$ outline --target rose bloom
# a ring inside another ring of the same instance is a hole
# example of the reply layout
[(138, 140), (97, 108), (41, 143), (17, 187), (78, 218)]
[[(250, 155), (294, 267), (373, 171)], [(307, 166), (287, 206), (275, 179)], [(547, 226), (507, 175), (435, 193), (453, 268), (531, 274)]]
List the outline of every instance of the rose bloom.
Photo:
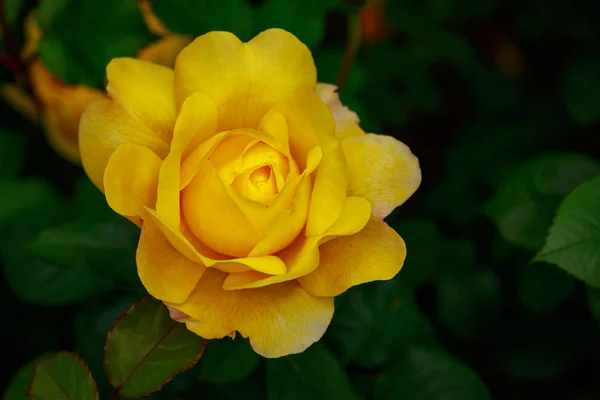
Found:
[(107, 68), (109, 98), (91, 104), (82, 115), (79, 143), (83, 166), (92, 181), (103, 191), (111, 208), (141, 226), (141, 235), (136, 255), (139, 277), (150, 294), (168, 305), (172, 318), (186, 324), (187, 328), (207, 340), (240, 334), (248, 339), (256, 352), (268, 358), (301, 352), (323, 336), (334, 313), (334, 298), (356, 284), (393, 278), (401, 268), (407, 252), (403, 240), (382, 219), (411, 195), (421, 183), (419, 163), (406, 146), (392, 137), (365, 133), (359, 128), (357, 116), (341, 104), (333, 86), (317, 84), (315, 67), (310, 51), (289, 32), (272, 28), (245, 43), (227, 32), (212, 32), (198, 38), (180, 52), (173, 69), (140, 60), (124, 58), (114, 59)]

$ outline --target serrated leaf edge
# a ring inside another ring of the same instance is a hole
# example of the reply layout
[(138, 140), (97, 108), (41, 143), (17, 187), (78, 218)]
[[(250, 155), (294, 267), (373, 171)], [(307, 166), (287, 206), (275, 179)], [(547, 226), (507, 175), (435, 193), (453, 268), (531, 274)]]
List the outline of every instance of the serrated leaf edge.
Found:
[[(122, 388), (138, 369), (138, 366), (127, 376), (121, 385), (116, 386), (108, 379), (110, 384), (116, 390), (118, 395), (126, 399), (138, 399), (160, 390), (176, 376), (179, 374), (189, 370), (197, 364), (205, 353), (209, 340), (201, 338), (204, 342), (201, 350), (196, 358), (188, 365), (181, 369), (176, 371), (173, 375), (157, 386), (155, 390), (144, 393), (137, 396), (124, 396), (120, 391)], [(105, 343), (103, 358), (103, 367), (106, 373), (107, 365), (107, 361), (106, 357), (110, 339), (115, 329), (123, 319), (129, 315), (134, 309), (147, 302), (155, 299), (150, 295), (146, 295), (133, 304), (119, 317), (115, 321), (114, 325), (108, 332)], [(179, 323), (173, 320), (174, 323), (173, 328), (164, 337), (168, 336)], [(149, 354), (153, 351), (151, 350), (148, 354)]]
[(36, 400), (31, 393), (32, 386), (37, 376), (38, 371), (38, 367), (43, 363), (50, 362), (60, 355), (65, 354), (75, 359), (78, 363), (84, 367), (88, 375), (91, 379), (93, 385), (93, 389), (96, 394), (96, 400), (100, 400), (99, 396), (99, 392), (98, 388), (97, 383), (92, 374), (86, 361), (74, 352), (70, 351), (60, 351), (55, 355), (49, 358), (42, 360), (35, 364), (33, 371), (32, 379), (31, 379), (26, 392), (26, 396), (32, 400)]

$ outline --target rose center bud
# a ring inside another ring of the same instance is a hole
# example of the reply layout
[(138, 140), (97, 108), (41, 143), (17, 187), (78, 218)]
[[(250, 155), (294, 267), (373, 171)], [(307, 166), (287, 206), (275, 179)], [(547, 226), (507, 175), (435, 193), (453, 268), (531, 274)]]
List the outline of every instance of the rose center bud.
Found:
[[(255, 144), (244, 153), (237, 168), (234, 168), (233, 174), (236, 175), (231, 184), (244, 198), (261, 204), (267, 206), (273, 201), (283, 186), (285, 179), (289, 172), (289, 164), (286, 158), (282, 154), (263, 143), (261, 142)], [(232, 172), (225, 172), (224, 175), (226, 176)]]
[[(269, 236), (278, 217), (283, 213), (290, 213), (292, 209), (304, 213), (304, 207), (296, 207), (294, 203), (299, 192), (305, 195), (310, 188), (304, 183), (299, 191), (299, 172), (295, 161), (277, 149), (255, 137), (240, 130), (222, 140), (203, 161), (199, 163), (198, 172), (183, 191), (181, 200), (183, 216), (190, 229), (198, 239), (216, 251), (229, 256), (244, 257), (257, 252), (276, 251), (293, 240), (302, 227), (304, 216), (297, 218), (299, 222), (291, 227), (289, 234), (283, 235), (278, 232), (276, 240)], [(193, 152), (189, 159), (195, 159)]]

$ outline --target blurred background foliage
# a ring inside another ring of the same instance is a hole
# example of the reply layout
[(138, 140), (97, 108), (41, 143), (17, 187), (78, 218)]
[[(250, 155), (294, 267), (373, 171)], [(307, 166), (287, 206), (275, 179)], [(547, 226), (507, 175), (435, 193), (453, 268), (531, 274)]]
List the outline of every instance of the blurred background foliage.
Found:
[(57, 143), (57, 135), (76, 137), (76, 126), (53, 121), (78, 117), (83, 100), (65, 106), (58, 99), (101, 97), (107, 61), (116, 56), (139, 56), (166, 64), (173, 58), (152, 46), (160, 39), (176, 42), (214, 30), (228, 30), (245, 40), (272, 26), (292, 31), (313, 51), (320, 81), (340, 84), (342, 101), (359, 114), (364, 130), (392, 135), (405, 142), (420, 159), (424, 181), (416, 194), (387, 220), (408, 242), (408, 259), (396, 279), (355, 287), (336, 299), (336, 315), (324, 339), (302, 354), (266, 361), (257, 357), (242, 338), (211, 341), (201, 363), (173, 380), (151, 399), (364, 399), (457, 400), (545, 398), (583, 400), (600, 398), (600, 273), (600, 183), (599, 140), (600, 103), (600, 2), (593, 0), (316, 0), (154, 0), (138, 4), (132, 0), (3, 0), (0, 15), (0, 53), (2, 92), (0, 131), (0, 253), (5, 278), (0, 283), (2, 337), (0, 352), (10, 367), (0, 378), (5, 400), (24, 399), (34, 361), (60, 350), (75, 350), (89, 365), (104, 399), (114, 395), (101, 367), (105, 337), (117, 317), (145, 293), (136, 275), (134, 257), (137, 228), (112, 212), (81, 170), (51, 149), (77, 164), (77, 156)]

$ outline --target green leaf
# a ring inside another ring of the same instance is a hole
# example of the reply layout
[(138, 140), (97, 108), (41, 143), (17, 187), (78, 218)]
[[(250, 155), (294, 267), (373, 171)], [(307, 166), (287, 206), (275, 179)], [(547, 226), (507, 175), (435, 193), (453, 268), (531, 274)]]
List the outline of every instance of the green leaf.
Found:
[(166, 26), (170, 31), (195, 36), (199, 36), (211, 31), (229, 31), (245, 42), (251, 38), (254, 32), (253, 9), (246, 0), (222, 0), (218, 1), (200, 0), (151, 0), (153, 10), (157, 16)]
[(90, 299), (79, 307), (75, 316), (74, 329), (74, 333), (75, 347), (78, 353), (86, 360), (93, 375), (97, 377), (101, 395), (110, 393), (114, 393), (114, 389), (107, 382), (103, 368), (103, 364), (104, 346), (106, 342), (106, 337), (109, 331), (113, 326), (115, 322), (137, 299), (136, 297), (129, 295), (125, 297), (120, 297), (116, 299), (113, 293), (109, 293), (103, 296), (95, 296)]
[(534, 261), (544, 261), (553, 263), (579, 279), (595, 287), (600, 287), (600, 259), (598, 255), (600, 251), (600, 177), (595, 177), (575, 189), (560, 205), (544, 246), (535, 257)]
[(203, 359), (201, 367), (200, 379), (217, 383), (222, 383), (238, 381), (244, 378), (250, 374), (258, 367), (260, 359), (251, 347), (248, 341), (238, 336), (235, 340), (225, 338), (218, 340), (211, 340), (208, 345), (206, 354)]
[(24, 251), (23, 245), (30, 240), (42, 229), (64, 220), (66, 214), (64, 201), (53, 188), (44, 181), (35, 179), (14, 182), (10, 181), (0, 182), (0, 222), (2, 237), (0, 248), (6, 278), (13, 291), (25, 302), (49, 305), (59, 305), (77, 302), (98, 291), (111, 286), (108, 282), (100, 278), (85, 266), (79, 265), (69, 269), (60, 268), (30, 254)]
[(260, 4), (256, 13), (256, 27), (255, 31), (259, 32), (271, 28), (279, 28), (287, 30), (298, 37), (304, 44), (310, 48), (315, 47), (320, 44), (324, 37), (325, 33), (326, 16), (333, 3), (331, 0), (266, 0)]
[(35, 367), (34, 375), (28, 391), (28, 396), (33, 400), (99, 400), (98, 390), (96, 384), (87, 367), (86, 363), (73, 353), (65, 352), (61, 352), (54, 357), (50, 359), (42, 361)]
[(343, 363), (353, 363), (369, 368), (380, 366), (388, 362), (404, 350), (415, 340), (431, 343), (435, 343), (435, 337), (425, 318), (418, 309), (410, 292), (404, 283), (395, 279), (385, 282), (376, 282), (354, 287), (336, 299), (336, 313), (327, 334), (327, 338), (335, 352)]
[(93, 294), (111, 287), (110, 283), (100, 278), (84, 265), (78, 265), (67, 269), (55, 266), (40, 259), (21, 252), (15, 252), (4, 256), (4, 271), (9, 285), (20, 299), (25, 302), (53, 306), (77, 303)]
[(471, 368), (448, 354), (418, 346), (413, 346), (408, 352), (407, 356), (394, 367), (382, 373), (380, 379), (375, 388), (374, 400), (417, 400), (491, 400), (491, 397), (485, 385)]
[(39, 22), (44, 34), (39, 44), (39, 54), (42, 61), (52, 73), (64, 82), (102, 88), (104, 84), (106, 66), (111, 59), (118, 57), (134, 57), (139, 49), (154, 39), (148, 30), (142, 15), (135, 1), (107, 0), (101, 2), (70, 0), (40, 2), (38, 9)]
[(600, 164), (594, 160), (584, 155), (564, 153), (544, 155), (531, 160), (514, 169), (506, 178), (498, 190), (485, 206), (485, 214), (495, 222), (500, 233), (504, 239), (514, 245), (532, 250), (538, 250), (542, 245), (547, 231), (551, 224), (554, 213), (561, 200), (579, 184), (583, 181), (595, 175), (600, 173)]
[(564, 96), (566, 106), (572, 118), (579, 124), (589, 124), (600, 120), (600, 77), (598, 73), (600, 69), (600, 58), (595, 56), (591, 57), (583, 57), (573, 60), (568, 67), (566, 71), (564, 86)]
[(520, 300), (524, 307), (532, 313), (541, 314), (548, 314), (562, 301), (566, 299), (573, 291), (574, 287), (574, 283), (573, 278), (560, 269), (552, 265), (541, 263), (536, 263), (523, 266), (519, 270), (517, 280), (517, 293)]
[(139, 230), (136, 226), (126, 219), (113, 213), (109, 218), (99, 221), (87, 218), (55, 228), (50, 228), (43, 231), (27, 245), (27, 250), (56, 266), (69, 267), (77, 265), (84, 265), (88, 266), (101, 276), (130, 284), (135, 284), (139, 283), (135, 261), (135, 252), (139, 235)]
[[(63, 215), (64, 209), (64, 204), (62, 199), (58, 193), (46, 182), (40, 179), (27, 179), (18, 181), (4, 180), (0, 179), (0, 224), (6, 223), (10, 221), (20, 221), (24, 220), (34, 228), (46, 226), (60, 220)], [(11, 240), (11, 246), (16, 243)]]
[(39, 362), (53, 357), (56, 354), (48, 353), (37, 357), (33, 360), (19, 369), (12, 378), (5, 391), (2, 397), (2, 400), (31, 400), (27, 395), (27, 391), (34, 374), (34, 369)]
[(490, 322), (496, 319), (499, 313), (501, 305), (501, 284), (497, 277), (492, 271), (478, 269), (446, 277), (437, 283), (437, 308), (440, 320), (448, 330), (457, 336), (464, 338), (471, 338), (477, 336), (490, 327)]
[(106, 199), (103, 193), (92, 183), (85, 173), (78, 181), (75, 187), (74, 198), (74, 203), (75, 211), (80, 217), (96, 218), (101, 220), (115, 215), (115, 212), (109, 207)]
[(185, 325), (172, 320), (166, 307), (159, 301), (146, 297), (131, 307), (116, 323), (107, 336), (105, 355), (105, 368), (109, 381), (122, 397), (139, 397), (158, 390), (173, 376), (190, 368), (198, 362), (204, 351), (206, 341), (186, 329)]
[(266, 363), (267, 383), (267, 400), (285, 400), (302, 399), (325, 400), (335, 399), (358, 400), (356, 395), (343, 368), (339, 365), (337, 361), (322, 344), (316, 343), (302, 353), (283, 357), (276, 359), (268, 359)]
[(3, 130), (0, 133), (0, 160), (3, 160), (0, 164), (0, 179), (5, 178), (15, 178), (23, 169), (25, 162), (26, 138), (24, 134), (14, 133)]

